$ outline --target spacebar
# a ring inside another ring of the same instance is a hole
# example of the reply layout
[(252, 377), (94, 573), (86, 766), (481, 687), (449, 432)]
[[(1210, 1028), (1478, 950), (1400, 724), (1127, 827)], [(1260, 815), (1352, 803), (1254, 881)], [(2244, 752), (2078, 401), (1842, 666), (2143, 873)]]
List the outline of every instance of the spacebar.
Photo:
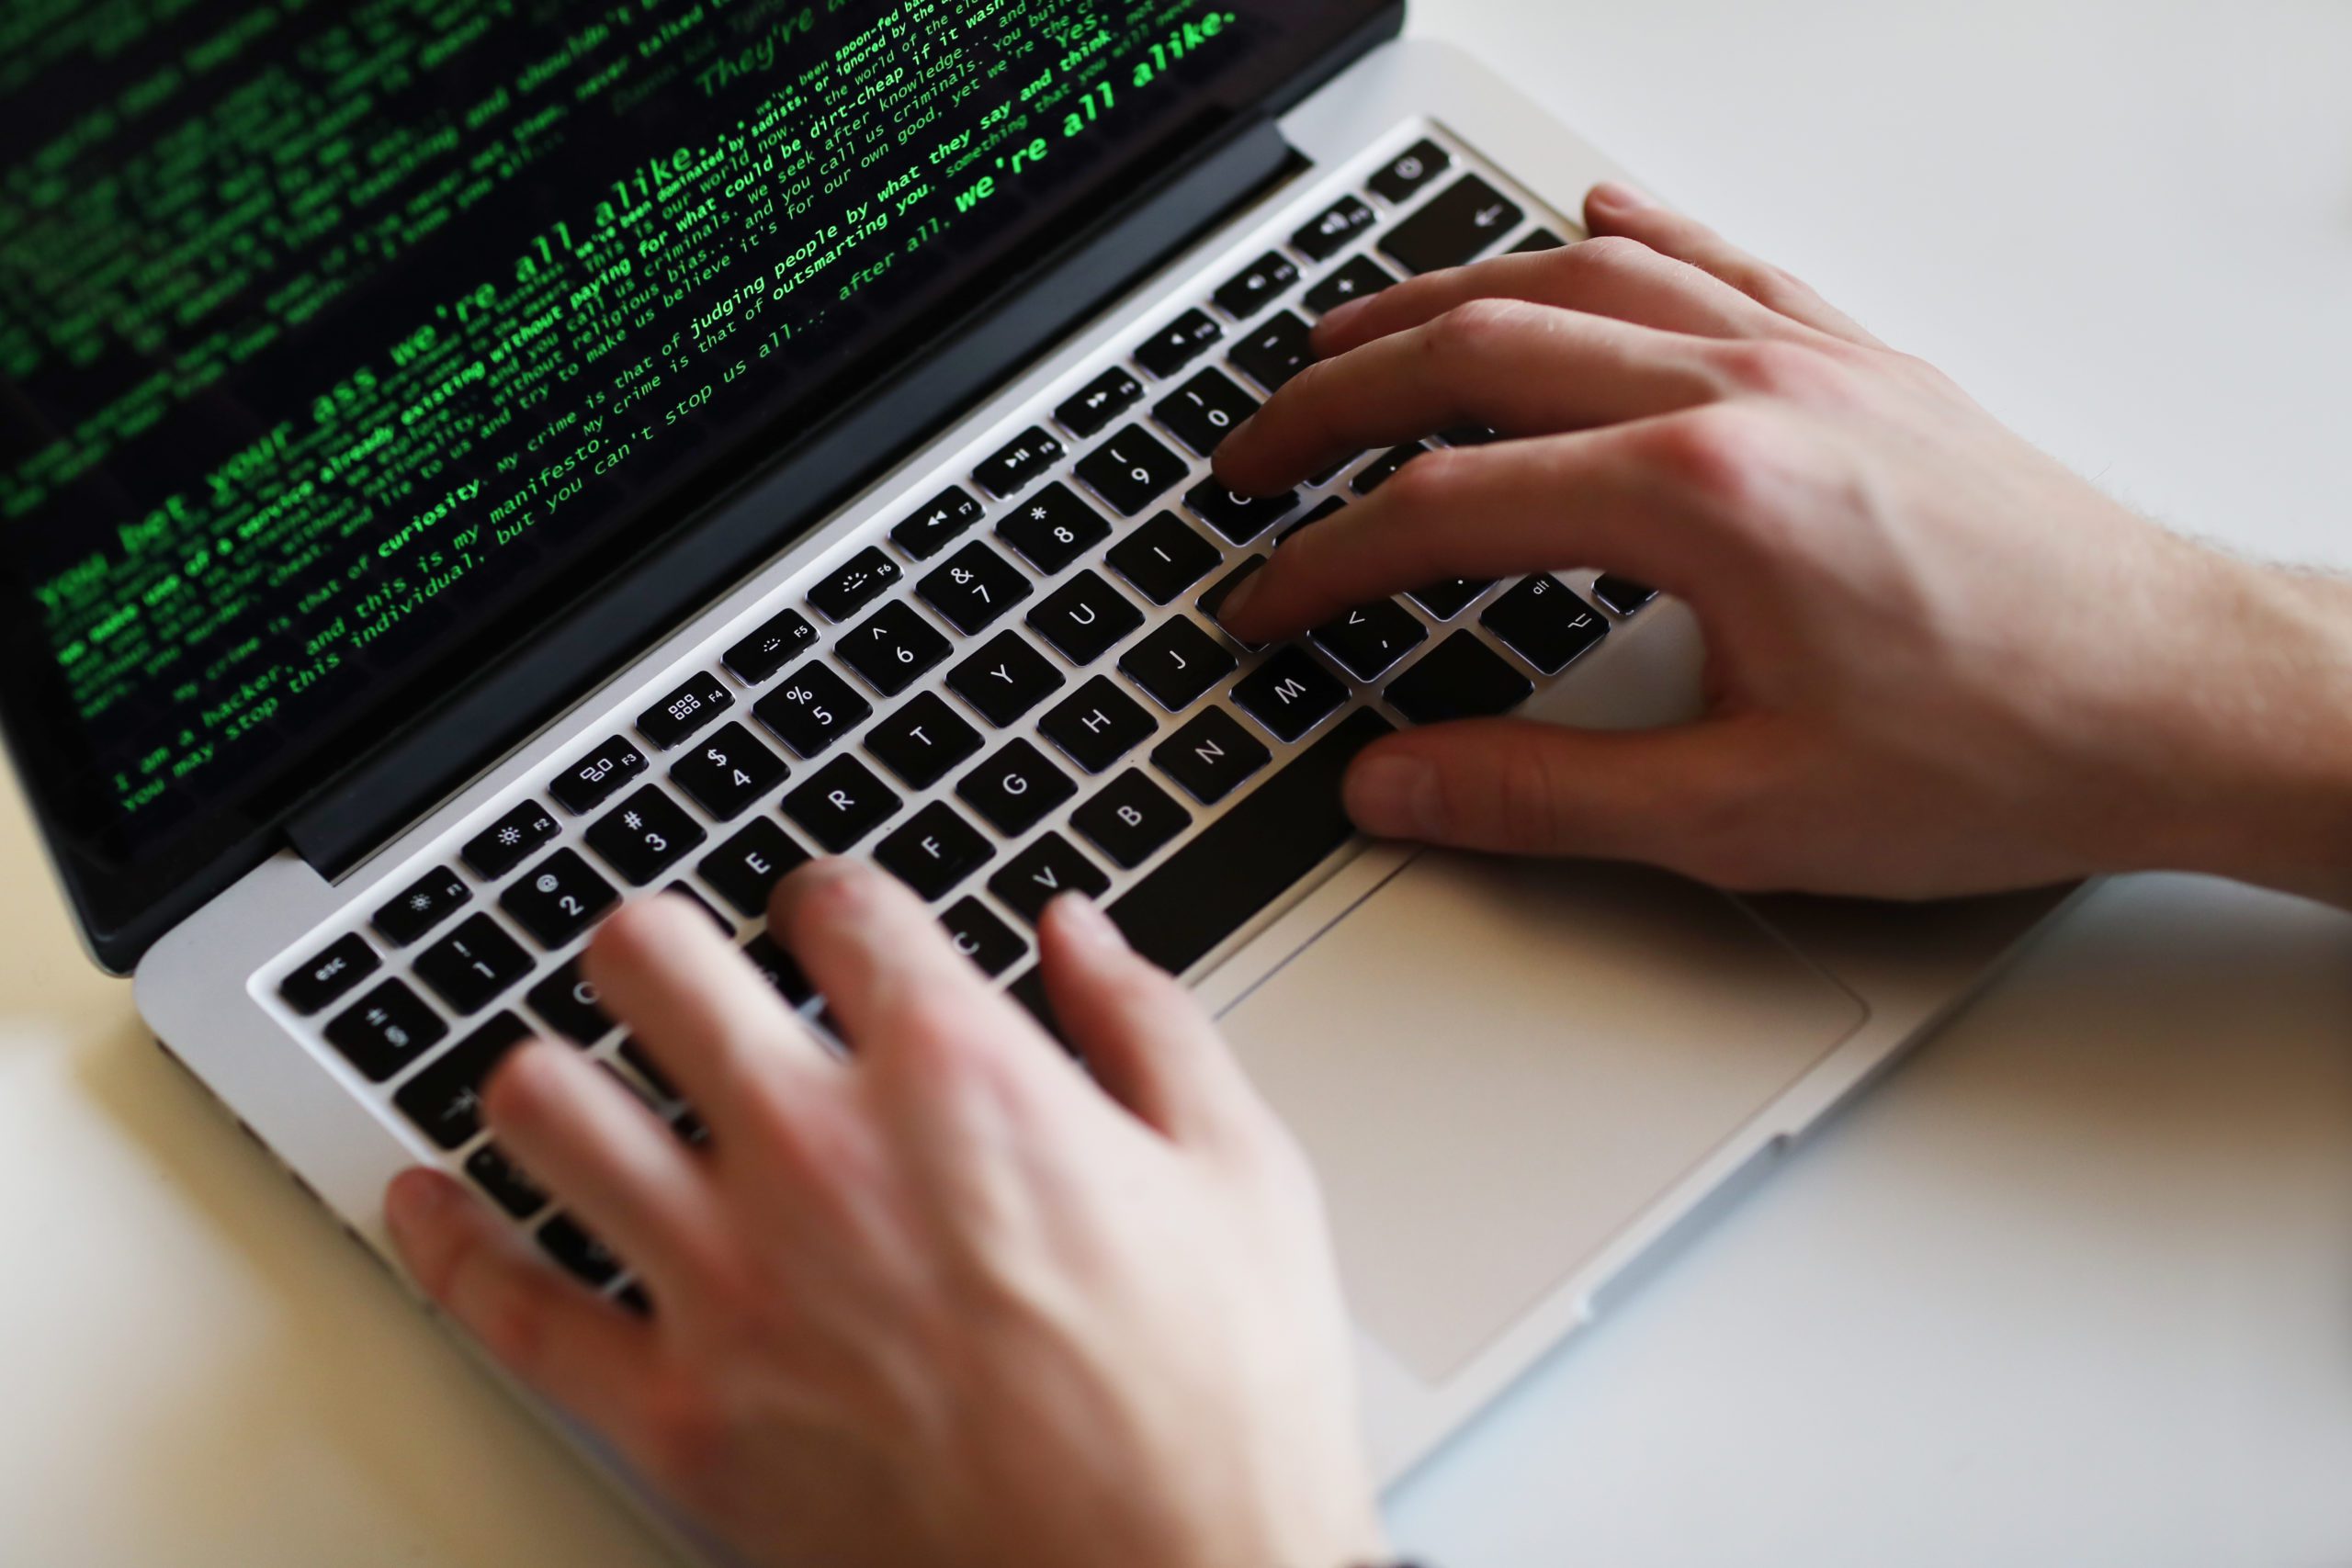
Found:
[(1273, 902), (1347, 841), (1352, 830), (1341, 802), (1341, 778), (1356, 754), (1395, 728), (1370, 709), (1358, 708), (1112, 905), (1108, 912), (1137, 952), (1179, 976)]

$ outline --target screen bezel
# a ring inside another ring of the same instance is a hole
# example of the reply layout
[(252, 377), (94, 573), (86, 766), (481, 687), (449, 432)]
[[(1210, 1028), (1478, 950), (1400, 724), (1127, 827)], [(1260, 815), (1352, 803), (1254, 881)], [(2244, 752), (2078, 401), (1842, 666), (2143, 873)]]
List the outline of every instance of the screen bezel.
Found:
[[(422, 693), (424, 676), (464, 661), (472, 642), (451, 646), (416, 672), (397, 717), (370, 711), (375, 735), (360, 749), (345, 731), (325, 730), (267, 781), (215, 812), (205, 829), (125, 863), (91, 853), (19, 753), (58, 721), (52, 688), (0, 667), (0, 733), (91, 954), (110, 972), (128, 973), (154, 939), (292, 838), (306, 851), (351, 835), (334, 819), (345, 802), (368, 801), (370, 830), (387, 833), (509, 751), (545, 718), (598, 684), (741, 572), (791, 543), (853, 491), (1097, 309), (1102, 299), (1038, 287), (1090, 250), (1105, 245), (1247, 125), (1284, 109), (1403, 27), (1404, 0), (1324, 0), (1277, 51), (1250, 60), (1207, 87), (1195, 116), (1170, 137), (1137, 142), (1049, 209), (1069, 237), (1027, 254), (1023, 268), (933, 305), (889, 340), (895, 359), (822, 424), (801, 426), (791, 442), (775, 443), (775, 426), (745, 434), (661, 503), (684, 514), (653, 543), (633, 553), (610, 548), (534, 591), (526, 630), (505, 635), (502, 651), (464, 685)], [(849, 473), (832, 464), (815, 504), (748, 542), (739, 538), (719, 562), (702, 548), (696, 592), (662, 596), (659, 613), (634, 616), (608, 604), (601, 621), (615, 632), (612, 657), (592, 667), (572, 666), (564, 682), (501, 681), (504, 663), (524, 654), (544, 627), (600, 600), (615, 600), (615, 583), (688, 560), (754, 485), (793, 471), (827, 434), (885, 397), (963, 329), (1008, 309), (1051, 312), (1020, 353), (1002, 354), (966, 395)], [(435, 715), (493, 687), (525, 707), (507, 733), (484, 734), (476, 747), (419, 765), (418, 743), (433, 737)], [(1165, 254), (1164, 239), (1124, 272), (1121, 283), (1149, 270)], [(344, 857), (332, 851), (309, 856), (323, 875), (341, 875)], [(386, 811), (389, 795), (416, 797)]]

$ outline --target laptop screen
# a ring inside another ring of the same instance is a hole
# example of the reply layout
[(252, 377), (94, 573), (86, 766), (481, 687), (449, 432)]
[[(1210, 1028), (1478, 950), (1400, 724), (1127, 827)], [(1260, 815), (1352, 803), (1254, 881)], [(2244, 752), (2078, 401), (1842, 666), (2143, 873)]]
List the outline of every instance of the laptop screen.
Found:
[(469, 671), (481, 669), (677, 519), (695, 479), (778, 446), (910, 355), (1008, 270), (1133, 186), (1141, 158), (1270, 93), (1381, 7), (1344, 0), (620, 0), (618, 4), (121, 0), (9, 7), (0, 18), (0, 684), (13, 751), (65, 857), (129, 896), (257, 829)]

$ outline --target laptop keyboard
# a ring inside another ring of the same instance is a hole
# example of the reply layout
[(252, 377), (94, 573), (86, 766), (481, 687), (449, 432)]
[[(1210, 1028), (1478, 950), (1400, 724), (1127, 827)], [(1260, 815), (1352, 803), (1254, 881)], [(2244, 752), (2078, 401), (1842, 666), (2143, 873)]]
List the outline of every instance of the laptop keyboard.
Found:
[[(777, 592), (656, 687), (668, 694), (584, 723), (571, 764), (495, 807), (400, 878), (402, 891), (291, 955), (259, 984), (301, 1033), (314, 1035), (403, 1122), (581, 1279), (641, 1303), (618, 1264), (484, 1137), (478, 1091), (498, 1059), (535, 1032), (580, 1045), (695, 1139), (702, 1126), (598, 1006), (579, 953), (594, 927), (628, 899), (670, 890), (694, 899), (791, 1004), (823, 1027), (822, 998), (763, 929), (767, 895), (788, 872), (819, 853), (866, 853), (933, 904), (958, 948), (1043, 1017), (1032, 926), (1051, 897), (1069, 889), (1098, 897), (1140, 953), (1181, 974), (1280, 902), (1351, 839), (1339, 784), (1355, 754), (1398, 727), (1507, 712), (1594, 648), (1653, 596), (1642, 584), (1604, 577), (1591, 601), (1549, 575), (1500, 584), (1456, 579), (1347, 613), (1294, 642), (1260, 649), (1223, 632), (1216, 608), (1282, 536), (1329, 519), (1431, 447), (1422, 442), (1358, 457), (1298, 492), (1265, 500), (1231, 495), (1206, 470), (1221, 438), (1310, 361), (1310, 322), (1408, 275), (1560, 242), (1498, 173), (1430, 134), (1345, 177), (1204, 287), (1116, 360), (1074, 372), (1021, 429), (934, 484), (938, 492)], [(1495, 439), (1475, 428), (1432, 438), (1456, 446)]]

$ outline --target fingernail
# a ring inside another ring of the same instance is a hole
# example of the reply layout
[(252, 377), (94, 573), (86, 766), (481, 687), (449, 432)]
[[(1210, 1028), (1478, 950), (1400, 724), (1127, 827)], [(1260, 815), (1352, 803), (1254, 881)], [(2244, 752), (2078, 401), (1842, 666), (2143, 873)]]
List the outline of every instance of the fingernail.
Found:
[(1344, 800), (1348, 813), (1360, 829), (1377, 837), (1428, 838), (1436, 828), (1439, 805), (1436, 770), (1430, 764), (1413, 757), (1373, 756), (1359, 762), (1345, 777)]
[(448, 1211), (457, 1193), (454, 1184), (427, 1170), (415, 1168), (401, 1173), (388, 1185), (385, 1202), (387, 1222), (395, 1232), (413, 1233), (429, 1228)]
[(1072, 936), (1092, 948), (1106, 952), (1126, 950), (1128, 945), (1122, 931), (1095, 901), (1082, 894), (1070, 893), (1060, 896), (1055, 901), (1058, 919)]
[(1589, 193), (1589, 200), (1599, 207), (1622, 212), (1638, 212), (1654, 205), (1647, 196), (1631, 186), (1616, 181), (1608, 181), (1596, 185)]

